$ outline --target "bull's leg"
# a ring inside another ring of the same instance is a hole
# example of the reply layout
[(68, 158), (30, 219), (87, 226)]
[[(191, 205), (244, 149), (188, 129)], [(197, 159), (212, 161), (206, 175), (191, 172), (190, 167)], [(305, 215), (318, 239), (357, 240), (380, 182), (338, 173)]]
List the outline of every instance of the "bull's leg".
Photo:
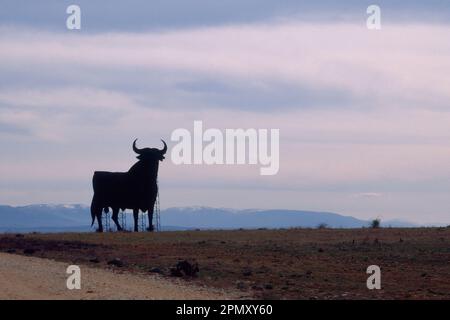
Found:
[(138, 221), (139, 213), (139, 209), (133, 209), (134, 226), (134, 231), (137, 232), (138, 232)]
[(148, 212), (149, 228), (148, 226), (147, 231), (154, 231), (153, 221), (154, 205), (149, 208)]
[(122, 231), (122, 227), (120, 225), (118, 220), (119, 208), (113, 208), (112, 219), (114, 222), (116, 226), (118, 231)]

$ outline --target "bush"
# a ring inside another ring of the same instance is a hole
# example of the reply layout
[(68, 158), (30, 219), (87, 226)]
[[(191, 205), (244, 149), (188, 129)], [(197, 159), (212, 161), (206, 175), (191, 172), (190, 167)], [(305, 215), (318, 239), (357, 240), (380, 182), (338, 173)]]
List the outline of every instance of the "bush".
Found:
[(328, 227), (329, 226), (325, 223), (320, 223), (317, 227), (317, 229), (327, 229)]
[(370, 224), (370, 227), (373, 228), (380, 228), (381, 222), (382, 221), (378, 218), (373, 220), (372, 220)]

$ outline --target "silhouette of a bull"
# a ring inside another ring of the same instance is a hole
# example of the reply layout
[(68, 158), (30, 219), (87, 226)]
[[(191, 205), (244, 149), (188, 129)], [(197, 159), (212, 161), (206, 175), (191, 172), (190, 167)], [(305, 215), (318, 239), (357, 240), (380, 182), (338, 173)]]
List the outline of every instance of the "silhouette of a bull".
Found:
[(103, 232), (102, 219), (102, 211), (108, 212), (109, 208), (113, 210), (112, 219), (120, 232), (122, 229), (118, 221), (118, 216), (119, 210), (132, 209), (134, 217), (134, 231), (138, 231), (138, 216), (139, 210), (144, 212), (148, 211), (149, 226), (147, 231), (153, 231), (153, 226), (152, 222), (153, 218), (154, 206), (158, 192), (157, 179), (159, 161), (162, 161), (167, 150), (167, 144), (162, 140), (164, 145), (163, 149), (149, 148), (137, 149), (136, 144), (137, 138), (133, 143), (133, 150), (138, 154), (137, 158), (140, 159), (126, 172), (114, 172), (96, 171), (93, 176), (93, 184), (94, 194), (91, 205), (92, 227), (97, 217), (98, 227), (97, 232)]

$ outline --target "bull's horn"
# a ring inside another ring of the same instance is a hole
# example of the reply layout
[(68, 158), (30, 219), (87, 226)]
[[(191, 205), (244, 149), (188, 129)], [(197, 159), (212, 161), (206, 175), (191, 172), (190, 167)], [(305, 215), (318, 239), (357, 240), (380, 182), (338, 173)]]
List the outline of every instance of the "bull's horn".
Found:
[(142, 152), (142, 150), (137, 148), (136, 146), (136, 142), (137, 140), (136, 138), (133, 143), (133, 151), (138, 154), (141, 154)]
[(163, 141), (164, 147), (161, 151), (161, 154), (164, 155), (167, 151), (167, 146), (164, 140), (161, 139), (162, 143)]

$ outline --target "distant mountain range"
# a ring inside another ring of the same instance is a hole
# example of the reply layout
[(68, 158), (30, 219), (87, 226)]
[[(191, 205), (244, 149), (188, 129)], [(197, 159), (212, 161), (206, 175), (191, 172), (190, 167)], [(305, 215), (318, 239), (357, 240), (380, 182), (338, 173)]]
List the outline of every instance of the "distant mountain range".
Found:
[[(215, 229), (233, 229), (244, 228), (248, 229), (261, 228), (284, 228), (297, 227), (314, 228), (321, 224), (325, 224), (329, 227), (336, 228), (359, 228), (369, 226), (369, 221), (362, 220), (334, 213), (291, 210), (264, 210), (250, 209), (240, 210), (205, 207), (179, 207), (177, 208), (169, 208), (161, 211), (161, 222), (163, 230)], [(0, 205), (0, 232), (85, 232), (92, 231), (90, 224), (90, 207), (83, 205), (56, 205), (38, 204), (40, 205), (16, 206), (18, 207)], [(382, 222), (382, 225), (396, 227), (413, 227), (418, 226), (411, 223), (395, 220)], [(131, 229), (132, 223), (131, 212), (127, 216), (127, 227)]]

